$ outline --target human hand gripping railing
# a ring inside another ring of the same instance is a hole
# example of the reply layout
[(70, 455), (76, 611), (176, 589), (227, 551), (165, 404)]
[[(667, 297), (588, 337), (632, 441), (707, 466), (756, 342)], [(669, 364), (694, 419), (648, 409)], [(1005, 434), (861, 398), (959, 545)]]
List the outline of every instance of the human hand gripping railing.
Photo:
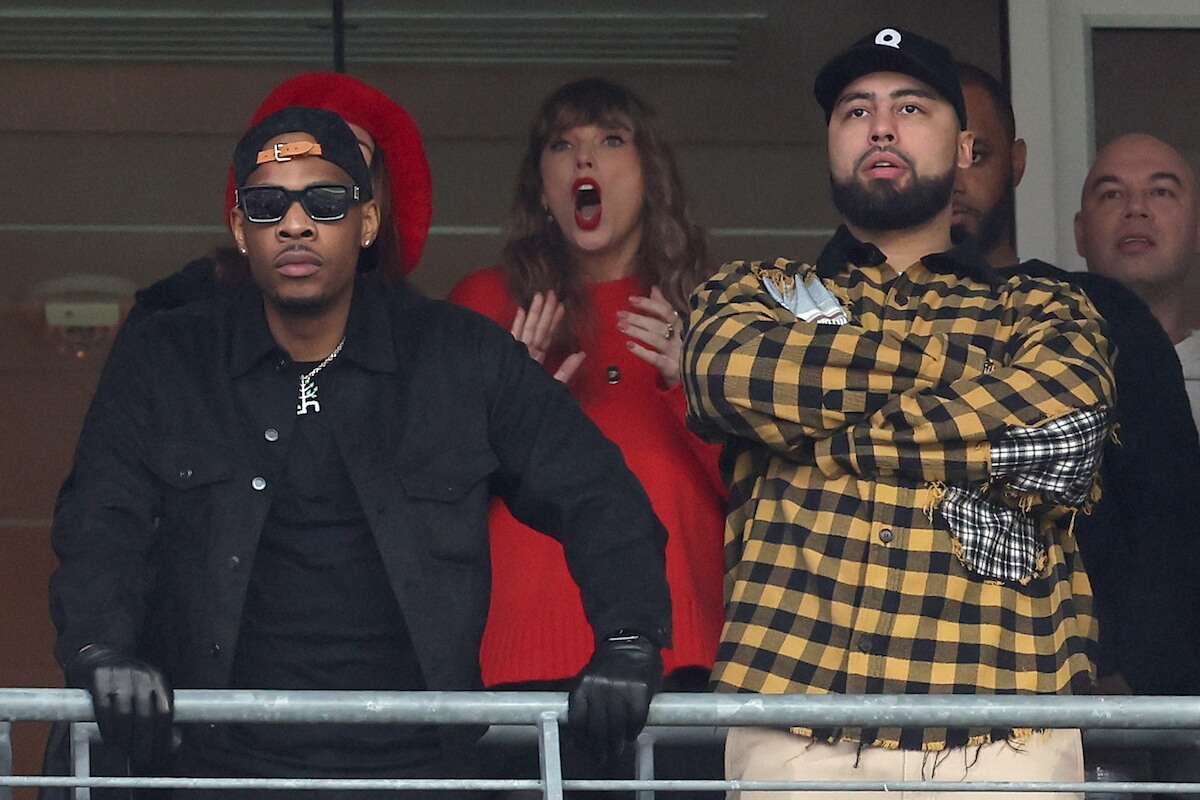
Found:
[[(232, 722), (386, 722), (461, 725), (521, 726), (535, 729), (542, 755), (543, 780), (391, 780), (128, 778), (11, 776), (0, 778), (4, 787), (37, 786), (214, 788), (493, 789), (541, 789), (547, 798), (561, 798), (563, 789), (765, 790), (787, 788), (798, 790), (883, 791), (946, 790), (1083, 792), (1096, 787), (1095, 783), (975, 782), (930, 785), (923, 782), (809, 781), (795, 783), (702, 781), (562, 780), (558, 755), (559, 726), (567, 720), (567, 694), (524, 692), (293, 692), (246, 690), (177, 690), (175, 719), (182, 724)], [(1200, 724), (1200, 697), (1070, 696), (766, 696), (743, 694), (663, 694), (655, 697), (641, 744), (669, 741), (676, 729), (806, 725), (838, 727), (843, 726), (1081, 728), (1091, 731), (1084, 740), (1109, 745), (1127, 746), (1162, 745), (1195, 747)], [(0, 689), (0, 719), (11, 721), (54, 721), (85, 722), (92, 719), (92, 704), (83, 690), (43, 689)], [(1200, 785), (1185, 783), (1129, 783), (1104, 783), (1104, 791), (1141, 793), (1196, 791)], [(0, 729), (0, 764), (11, 755)], [(506, 727), (484, 738), (503, 735)]]

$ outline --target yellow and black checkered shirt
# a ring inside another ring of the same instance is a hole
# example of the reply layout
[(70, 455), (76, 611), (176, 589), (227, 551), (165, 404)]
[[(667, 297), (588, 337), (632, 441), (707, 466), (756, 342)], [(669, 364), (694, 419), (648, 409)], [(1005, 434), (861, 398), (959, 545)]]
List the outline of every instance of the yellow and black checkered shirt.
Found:
[[(726, 530), (727, 619), (713, 676), (719, 690), (769, 693), (918, 694), (1087, 693), (1094, 678), (1089, 652), (1097, 633), (1090, 586), (1069, 527), (1074, 511), (1019, 497), (1013, 504), (1035, 519), (1045, 553), (1036, 576), (1025, 582), (988, 580), (966, 567), (959, 543), (938, 507), (947, 485), (989, 491), (992, 445), (1014, 429), (1034, 428), (1083, 409), (1107, 409), (1112, 403), (1113, 381), (1100, 318), (1083, 295), (1058, 282), (1026, 277), (996, 278), (972, 240), (896, 272), (873, 245), (860, 243), (842, 227), (813, 267), (790, 262), (729, 264), (695, 292), (684, 346), (684, 378), (691, 427), (710, 440), (723, 441), (732, 502)], [(801, 322), (768, 295), (760, 276), (765, 268), (803, 279), (815, 272), (846, 310), (848, 325)], [(1012, 731), (880, 728), (824, 730), (796, 729), (799, 733), (878, 746), (932, 750), (1010, 736)]]

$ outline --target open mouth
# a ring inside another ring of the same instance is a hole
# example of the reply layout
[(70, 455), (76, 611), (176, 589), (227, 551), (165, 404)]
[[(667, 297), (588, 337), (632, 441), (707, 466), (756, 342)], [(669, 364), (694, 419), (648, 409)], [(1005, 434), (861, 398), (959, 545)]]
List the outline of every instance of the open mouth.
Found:
[(899, 174), (903, 169), (903, 164), (897, 160), (889, 158), (878, 158), (867, 163), (867, 172), (877, 177), (889, 177)]
[(909, 170), (910, 166), (907, 159), (897, 153), (886, 150), (877, 150), (864, 155), (859, 162), (860, 169), (872, 178), (882, 178), (887, 179), (894, 178)]
[(578, 179), (573, 186), (573, 194), (575, 201), (575, 220), (578, 227), (584, 230), (593, 230), (600, 224), (602, 215), (600, 191), (598, 184), (592, 179)]
[(1120, 239), (1118, 243), (1118, 248), (1121, 252), (1130, 253), (1142, 252), (1150, 249), (1154, 247), (1155, 243), (1153, 239), (1147, 236), (1137, 235), (1128, 235)]

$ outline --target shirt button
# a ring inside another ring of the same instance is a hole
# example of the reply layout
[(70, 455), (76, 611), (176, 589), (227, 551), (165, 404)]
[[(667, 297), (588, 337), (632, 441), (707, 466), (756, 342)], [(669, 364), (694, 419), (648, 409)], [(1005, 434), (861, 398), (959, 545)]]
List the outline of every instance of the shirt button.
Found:
[(287, 359), (281, 358), (275, 363), (275, 370), (278, 372), (282, 372), (286, 370), (288, 366), (288, 363)]
[(252, 479), (251, 484), (254, 490), (261, 491), (265, 489), (267, 484), (265, 479), (261, 476), (257, 476)]
[(269, 428), (265, 430), (264, 435), (265, 440), (270, 442), (274, 442), (278, 440), (279, 434), (277, 430), (273, 428)]
[(221, 651), (221, 646), (217, 643), (213, 643), (210, 648), (210, 655), (215, 658), (220, 656)]
[(889, 528), (884, 528), (879, 532), (878, 537), (880, 541), (886, 544), (892, 542), (895, 537), (893, 530)]
[(193, 470), (190, 468), (179, 469), (179, 478), (186, 480), (191, 478), (193, 474)]
[(858, 638), (857, 646), (860, 651), (867, 654), (871, 653), (874, 645), (874, 640), (872, 636), (868, 634), (865, 634)]
[(236, 555), (231, 555), (227, 560), (227, 565), (230, 570), (236, 570), (240, 564), (240, 558)]

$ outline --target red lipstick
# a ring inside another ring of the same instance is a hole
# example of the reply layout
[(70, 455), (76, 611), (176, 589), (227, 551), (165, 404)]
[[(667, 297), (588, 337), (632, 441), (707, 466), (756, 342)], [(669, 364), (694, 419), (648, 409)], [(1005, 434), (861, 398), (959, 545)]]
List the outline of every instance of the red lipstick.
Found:
[(575, 201), (575, 222), (580, 229), (590, 231), (599, 226), (602, 217), (601, 196), (599, 184), (592, 178), (580, 178), (575, 181), (572, 187), (572, 194)]

